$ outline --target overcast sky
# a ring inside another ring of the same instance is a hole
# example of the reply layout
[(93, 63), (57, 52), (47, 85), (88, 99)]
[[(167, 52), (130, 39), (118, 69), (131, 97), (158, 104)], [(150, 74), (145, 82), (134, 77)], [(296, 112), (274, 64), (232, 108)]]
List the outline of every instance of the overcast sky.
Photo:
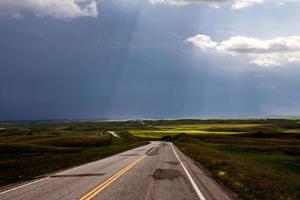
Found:
[(218, 116), (255, 116), (278, 115), (300, 115), (300, 25), (300, 0), (112, 0), (0, 0), (0, 120), (35, 119), (84, 118), (150, 118)]

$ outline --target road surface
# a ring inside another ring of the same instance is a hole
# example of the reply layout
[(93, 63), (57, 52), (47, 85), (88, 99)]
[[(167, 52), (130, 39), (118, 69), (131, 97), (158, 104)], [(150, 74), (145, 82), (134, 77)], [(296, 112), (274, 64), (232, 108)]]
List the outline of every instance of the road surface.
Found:
[(114, 131), (108, 131), (108, 133), (109, 133), (114, 137), (119, 138), (120, 136)]
[(90, 199), (105, 200), (192, 200), (196, 199), (205, 200), (229, 200), (230, 198), (221, 188), (187, 157), (182, 154), (173, 144), (165, 142), (152, 142), (152, 143), (142, 147), (137, 148), (100, 160), (90, 163), (47, 177), (19, 186), (0, 192), (0, 200), (10, 199), (17, 200), (31, 200), (45, 199), (49, 200), (68, 199), (75, 199), (86, 200)]

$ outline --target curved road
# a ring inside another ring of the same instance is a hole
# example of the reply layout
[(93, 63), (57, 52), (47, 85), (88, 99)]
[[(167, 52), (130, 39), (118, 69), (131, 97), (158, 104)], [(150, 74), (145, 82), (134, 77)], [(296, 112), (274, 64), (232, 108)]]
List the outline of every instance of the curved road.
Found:
[(49, 200), (64, 199), (76, 199), (85, 200), (89, 199), (106, 200), (184, 200), (190, 200), (196, 199), (205, 200), (229, 200), (230, 198), (221, 188), (187, 157), (180, 152), (173, 144), (164, 142), (151, 142), (151, 144), (137, 148), (100, 160), (90, 163), (41, 179), (7, 190), (0, 192), (0, 200), (10, 199), (17, 200), (30, 200), (45, 199)]

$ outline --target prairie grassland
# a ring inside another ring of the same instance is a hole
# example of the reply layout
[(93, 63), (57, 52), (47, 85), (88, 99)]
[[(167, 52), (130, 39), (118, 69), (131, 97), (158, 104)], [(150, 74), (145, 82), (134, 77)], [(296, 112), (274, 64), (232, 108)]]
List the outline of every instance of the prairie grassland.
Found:
[(299, 157), (287, 155), (274, 151), (275, 152), (264, 152), (260, 150), (237, 148), (228, 148), (221, 149), (217, 147), (201, 143), (196, 144), (176, 143), (179, 148), (187, 154), (203, 165), (215, 178), (223, 183), (233, 191), (238, 194), (241, 199), (254, 200), (252, 199), (263, 200), (269, 199), (276, 200), (287, 199), (296, 200), (300, 198), (299, 194), (300, 188), (300, 174), (299, 170), (300, 166), (300, 162)]
[(204, 124), (200, 123), (202, 124), (183, 125), (176, 125), (156, 126), (158, 128), (170, 129), (173, 130), (173, 129), (178, 130), (192, 129), (197, 130), (206, 130), (212, 128), (242, 128), (255, 127), (265, 125), (267, 124), (245, 124), (241, 123), (231, 124), (233, 123), (229, 124), (224, 123), (222, 124), (213, 124), (207, 123), (209, 124)]
[(262, 133), (262, 137), (257, 138), (257, 133), (245, 135), (240, 134), (232, 135), (212, 135), (182, 136), (175, 140), (175, 144), (186, 154), (198, 162), (203, 166), (212, 174), (214, 178), (221, 182), (238, 195), (240, 199), (251, 200), (264, 200), (268, 199), (277, 200), (296, 200), (300, 199), (300, 138), (296, 135), (292, 136), (288, 134), (285, 138), (281, 135), (269, 133), (265, 138)]
[(215, 132), (210, 131), (192, 130), (180, 130), (182, 131), (177, 130), (171, 131), (173, 130), (158, 130), (150, 131), (136, 130), (132, 130), (129, 132), (138, 137), (147, 138), (151, 138), (155, 139), (161, 138), (165, 136), (174, 136), (179, 134), (184, 133), (188, 135), (198, 135), (205, 134), (203, 135), (212, 134), (235, 134), (244, 133), (242, 132), (223, 132), (217, 131), (219, 132), (213, 131)]
[[(0, 124), (0, 185), (31, 179), (31, 178), (65, 168), (99, 159), (147, 143), (147, 140), (168, 139), (173, 139), (176, 145), (185, 153), (200, 163), (218, 180), (239, 195), (239, 199), (252, 200), (272, 199), (277, 200), (293, 200), (300, 199), (300, 124), (297, 120), (273, 119), (221, 120), (153, 120), (137, 121), (107, 122), (58, 122), (52, 123)], [(122, 138), (114, 138), (106, 131), (116, 131)]]

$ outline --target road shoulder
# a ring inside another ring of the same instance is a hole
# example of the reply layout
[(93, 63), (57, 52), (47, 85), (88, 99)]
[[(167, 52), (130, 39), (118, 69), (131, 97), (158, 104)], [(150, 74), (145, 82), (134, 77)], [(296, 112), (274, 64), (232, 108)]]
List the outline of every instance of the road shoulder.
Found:
[(203, 193), (207, 200), (213, 199), (214, 200), (230, 200), (237, 199), (237, 195), (220, 183), (215, 180), (205, 168), (191, 158), (187, 156), (174, 144), (173, 146), (177, 153), (180, 158), (194, 179), (200, 190)]

